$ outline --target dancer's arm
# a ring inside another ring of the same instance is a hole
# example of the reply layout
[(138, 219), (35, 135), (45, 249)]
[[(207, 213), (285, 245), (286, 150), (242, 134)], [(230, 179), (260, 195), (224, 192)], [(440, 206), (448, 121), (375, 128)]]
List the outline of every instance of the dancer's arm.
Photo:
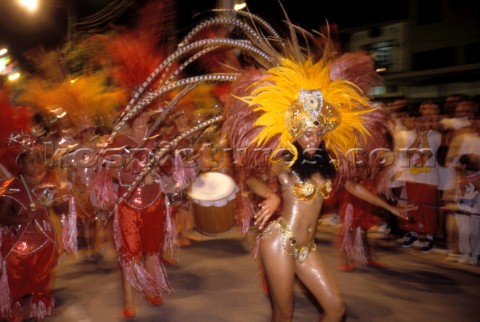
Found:
[(381, 207), (392, 213), (394, 215), (404, 219), (408, 219), (407, 211), (412, 210), (416, 208), (416, 206), (408, 205), (404, 207), (398, 207), (390, 204), (364, 187), (363, 185), (355, 183), (351, 181), (347, 181), (344, 186), (347, 191), (351, 193), (351, 194), (376, 206)]

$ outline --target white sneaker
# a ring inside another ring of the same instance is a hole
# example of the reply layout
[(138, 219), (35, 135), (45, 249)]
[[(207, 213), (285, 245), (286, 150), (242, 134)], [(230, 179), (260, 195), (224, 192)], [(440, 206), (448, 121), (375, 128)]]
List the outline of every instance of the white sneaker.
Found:
[(418, 240), (414, 241), (412, 245), (415, 247), (420, 248), (425, 246), (427, 244), (423, 241)]

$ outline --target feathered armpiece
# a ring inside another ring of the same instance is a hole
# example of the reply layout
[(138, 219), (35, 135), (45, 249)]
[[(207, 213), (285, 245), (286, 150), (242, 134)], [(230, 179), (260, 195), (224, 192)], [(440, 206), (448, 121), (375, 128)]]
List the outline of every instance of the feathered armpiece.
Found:
[(254, 208), (248, 196), (248, 189), (245, 184), (246, 179), (253, 175), (260, 178), (268, 178), (271, 168), (270, 156), (272, 152), (278, 144), (277, 139), (272, 139), (260, 147), (257, 143), (252, 143), (262, 128), (253, 124), (263, 112), (255, 111), (249, 107), (247, 103), (237, 98), (240, 97), (250, 95), (252, 89), (250, 85), (263, 77), (262, 71), (257, 69), (252, 68), (248, 70), (232, 84), (232, 95), (225, 98), (223, 115), (224, 121), (222, 128), (223, 134), (227, 136), (231, 146), (233, 159), (238, 176), (238, 182), (240, 186), (240, 199), (237, 205), (240, 209), (242, 232), (246, 233), (248, 229), (250, 220), (254, 214)]
[(232, 94), (225, 99), (225, 105), (223, 113), (224, 122), (222, 128), (222, 132), (228, 137), (232, 150), (233, 158), (238, 170), (248, 174), (254, 174), (269, 173), (270, 169), (270, 155), (277, 145), (275, 137), (260, 146), (253, 140), (263, 128), (254, 124), (259, 117), (263, 114), (261, 111), (255, 111), (245, 102), (237, 98), (249, 95), (252, 89), (250, 85), (254, 82), (260, 80), (263, 75), (260, 70), (252, 68), (248, 70), (232, 84)]
[[(388, 125), (390, 118), (389, 114), (383, 110), (371, 108), (372, 109), (366, 109), (367, 113), (363, 113), (359, 109), (359, 119), (368, 134), (367, 136), (360, 134), (353, 126), (353, 135), (358, 138), (355, 146), (353, 146), (344, 153), (333, 153), (336, 157), (339, 169), (337, 179), (338, 187), (346, 180), (351, 180), (357, 182), (363, 182), (366, 180), (372, 180), (378, 176), (383, 168), (382, 157), (384, 152), (391, 149), (387, 141)], [(365, 95), (371, 93), (373, 87), (382, 83), (383, 80), (374, 69), (374, 62), (372, 58), (368, 53), (362, 52), (350, 52), (341, 55), (332, 61), (330, 72), (330, 76), (332, 80), (342, 80), (349, 81), (357, 86), (360, 91)], [(335, 142), (331, 147), (334, 151), (337, 147)]]

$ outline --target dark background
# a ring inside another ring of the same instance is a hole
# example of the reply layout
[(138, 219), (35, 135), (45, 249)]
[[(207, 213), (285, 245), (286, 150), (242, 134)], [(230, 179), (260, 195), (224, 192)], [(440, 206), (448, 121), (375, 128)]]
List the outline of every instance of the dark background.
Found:
[[(124, 6), (121, 15), (114, 15), (110, 12), (106, 17), (102, 17), (96, 27), (100, 31), (107, 29), (110, 24), (129, 24), (136, 9), (149, 0), (45, 0), (41, 1), (41, 11), (31, 16), (16, 7), (15, 0), (0, 0), (0, 7), (1, 16), (0, 23), (0, 45), (7, 45), (12, 53), (18, 54), (27, 49), (38, 46), (53, 48), (63, 44), (75, 30), (69, 29), (73, 22), (81, 21), (95, 16), (104, 9), (116, 4)], [(359, 2), (328, 0), (282, 0), (282, 4), (292, 22), (308, 30), (320, 30), (320, 26), (326, 22), (331, 24), (335, 22), (340, 29), (372, 23), (399, 19), (406, 16), (408, 0), (392, 1), (367, 0)], [(203, 17), (202, 13), (216, 6), (216, 0), (172, 0), (172, 9), (176, 11), (179, 36), (195, 25)], [(278, 0), (246, 0), (249, 10), (265, 19), (275, 27), (281, 31), (285, 17)]]

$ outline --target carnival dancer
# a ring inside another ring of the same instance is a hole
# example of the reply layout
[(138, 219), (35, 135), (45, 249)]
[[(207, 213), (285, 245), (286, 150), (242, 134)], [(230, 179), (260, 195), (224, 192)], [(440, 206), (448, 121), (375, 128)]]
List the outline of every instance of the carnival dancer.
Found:
[[(244, 12), (235, 12), (235, 17), (217, 17), (199, 24), (179, 43), (176, 50), (163, 61), (141, 85), (136, 88), (131, 100), (115, 125), (111, 137), (119, 133), (121, 127), (132, 120), (164, 94), (178, 88), (183, 87), (175, 97), (164, 105), (158, 104), (168, 110), (182, 98), (181, 94), (202, 82), (222, 82), (235, 81), (221, 116), (225, 121), (223, 128), (232, 147), (235, 163), (247, 173), (240, 184), (266, 200), (261, 202), (252, 222), (262, 231), (259, 238), (259, 254), (265, 269), (273, 305), (273, 321), (289, 321), (292, 317), (292, 292), (295, 275), (299, 277), (311, 291), (324, 309), (322, 321), (339, 321), (344, 314), (345, 306), (337, 285), (319, 253), (315, 251), (314, 234), (323, 201), (338, 187), (343, 186), (351, 193), (401, 217), (408, 208), (402, 209), (392, 206), (357, 183), (367, 178), (348, 151), (362, 148), (367, 152), (376, 147), (379, 138), (383, 133), (375, 130), (386, 121), (381, 111), (372, 107), (366, 93), (376, 79), (371, 58), (366, 54), (344, 54), (336, 60), (328, 45), (324, 51), (316, 51), (317, 47), (299, 45), (293, 26), (290, 39), (286, 42), (263, 20)], [(178, 80), (177, 76), (200, 57), (222, 46), (237, 48), (251, 59), (252, 66), (234, 73), (215, 73), (188, 77)], [(245, 35), (245, 39), (227, 39), (223, 38), (201, 39), (195, 38), (203, 29), (221, 24), (235, 27)], [(120, 259), (128, 280), (150, 286), (142, 277), (147, 276), (137, 257), (127, 256), (122, 251)], [(179, 140), (221, 119), (216, 117), (191, 128), (154, 153), (153, 165), (163, 157), (165, 151), (177, 145)], [(148, 184), (151, 169), (146, 165), (133, 182)], [(252, 217), (246, 213), (254, 208), (245, 203), (242, 225), (243, 231), (250, 226)], [(282, 199), (263, 181), (276, 178)], [(280, 217), (268, 224), (273, 213), (280, 209)], [(127, 192), (137, 193), (134, 184)], [(305, 33), (301, 39), (314, 39)], [(274, 150), (265, 156), (265, 151), (268, 147)], [(305, 52), (303, 48), (311, 48), (313, 52)], [(128, 225), (124, 225), (125, 232), (129, 232)]]
[(103, 228), (102, 214), (96, 205), (95, 200), (94, 188), (96, 184), (97, 170), (98, 162), (96, 153), (98, 149), (97, 140), (98, 136), (95, 132), (96, 130), (94, 124), (85, 122), (79, 125), (80, 129), (80, 136), (78, 144), (70, 155), (72, 163), (69, 168), (69, 180), (71, 184), (71, 192), (75, 202), (77, 219), (79, 230), (78, 235), (83, 242), (84, 253), (83, 260), (86, 262), (96, 262), (103, 257), (102, 250)]
[[(23, 319), (33, 318), (39, 321), (53, 314), (54, 298), (52, 293), (53, 271), (59, 254), (56, 233), (46, 207), (52, 200), (52, 183), (46, 181), (44, 161), (39, 151), (29, 149), (18, 156), (17, 161), (20, 171), (18, 175), (5, 182), (2, 188), (0, 219), (2, 268), (0, 281), (1, 299), (1, 317), (13, 321), (19, 321)], [(25, 313), (22, 305), (29, 309)]]
[[(102, 165), (97, 174), (96, 197), (97, 206), (108, 211), (113, 219), (113, 236), (122, 273), (123, 291), (123, 318), (134, 318), (136, 314), (134, 296), (135, 290), (153, 305), (162, 305), (164, 294), (171, 294), (173, 291), (167, 280), (166, 272), (161, 260), (161, 253), (164, 248), (172, 249), (176, 247), (176, 228), (169, 213), (170, 207), (161, 173), (160, 163), (152, 166), (146, 165), (161, 145), (160, 123), (148, 128), (148, 121), (152, 115), (145, 107), (161, 112), (167, 101), (167, 94), (156, 99), (152, 96), (159, 88), (159, 80), (149, 76), (166, 58), (171, 42), (168, 43), (173, 8), (171, 1), (149, 1), (132, 16), (132, 23), (128, 28), (117, 26), (112, 33), (91, 36), (83, 43), (97, 49), (89, 60), (91, 65), (102, 69), (108, 64), (107, 71), (111, 82), (129, 94), (130, 101), (120, 105), (126, 107), (115, 115), (115, 121), (107, 136), (103, 146), (98, 152)], [(150, 96), (144, 107), (145, 111), (136, 111), (132, 114), (132, 106), (136, 100), (141, 98), (141, 90), (147, 90)], [(141, 173), (148, 169), (149, 173), (143, 177)], [(146, 78), (148, 85), (141, 84)]]
[[(376, 237), (381, 234), (382, 220), (380, 215), (376, 213), (376, 207), (362, 199), (356, 197), (346, 190), (338, 192), (338, 212), (340, 217), (341, 227), (339, 231), (339, 238), (340, 262), (338, 269), (342, 271), (354, 271), (356, 267), (365, 265), (376, 268), (384, 268), (388, 267), (377, 260), (376, 247)], [(364, 184), (365, 188), (376, 194), (375, 188), (370, 181)]]
[(17, 321), (29, 318), (40, 320), (51, 314), (54, 306), (53, 297), (51, 292), (52, 274), (58, 255), (58, 247), (55, 232), (46, 207), (52, 200), (54, 190), (45, 173), (44, 160), (37, 150), (31, 150), (34, 140), (29, 134), (32, 128), (32, 112), (29, 108), (22, 106), (12, 106), (9, 88), (5, 86), (0, 89), (0, 108), (2, 116), (0, 131), (0, 152), (2, 168), (6, 175), (2, 178), (0, 192), (0, 320)]
[[(388, 220), (386, 217), (385, 209), (379, 208), (369, 202), (357, 197), (353, 195), (345, 189), (339, 189), (332, 199), (335, 202), (340, 221), (341, 226), (338, 232), (338, 244), (340, 252), (340, 262), (338, 268), (343, 271), (354, 271), (356, 266), (360, 267), (365, 265), (376, 268), (386, 268), (387, 266), (380, 262), (378, 262), (376, 248), (377, 239), (389, 232)], [(392, 136), (386, 123), (384, 128), (379, 128), (380, 133), (384, 132), (382, 146), (370, 152), (368, 161), (363, 168), (364, 172), (373, 174), (361, 183), (361, 184), (372, 193), (383, 197), (387, 199), (391, 202), (398, 202), (390, 187), (390, 171), (391, 167), (394, 163), (394, 156), (392, 150)]]
[[(232, 144), (235, 162), (245, 171), (250, 171), (245, 182), (248, 189), (264, 199), (254, 213), (254, 225), (261, 231), (258, 238), (258, 254), (265, 270), (273, 309), (272, 321), (291, 321), (293, 314), (293, 287), (296, 276), (309, 289), (323, 309), (321, 321), (340, 321), (345, 315), (345, 305), (338, 286), (325, 262), (317, 249), (314, 238), (319, 216), (323, 203), (341, 186), (355, 196), (383, 208), (404, 219), (408, 206), (403, 210), (389, 204), (357, 183), (363, 181), (362, 167), (357, 167), (349, 158), (348, 150), (363, 148), (367, 151), (376, 144), (383, 133), (375, 130), (385, 121), (380, 110), (374, 110), (367, 96), (368, 88), (375, 76), (371, 59), (367, 54), (345, 54), (335, 59), (327, 44), (319, 59), (315, 58), (312, 52), (303, 52), (293, 33), (290, 42), (286, 47), (288, 52), (275, 54), (273, 50), (267, 51), (274, 62), (268, 69), (249, 69), (232, 86), (232, 96), (227, 103), (224, 128)], [(266, 165), (267, 173), (277, 178), (279, 190), (275, 191), (266, 184), (262, 174), (254, 170), (260, 165)], [(279, 218), (271, 221), (271, 217), (280, 208)]]
[[(114, 220), (114, 236), (122, 270), (122, 275), (124, 295), (124, 307), (123, 314), (125, 318), (133, 318), (136, 314), (133, 296), (133, 289), (138, 291), (152, 304), (160, 306), (163, 302), (163, 294), (173, 292), (166, 278), (166, 273), (161, 262), (160, 254), (164, 245), (166, 214), (166, 202), (165, 195), (162, 190), (158, 169), (150, 172), (139, 185), (135, 187), (130, 195), (118, 202), (117, 209)], [(146, 110), (133, 120), (130, 127), (117, 135), (110, 147), (117, 147), (124, 151), (122, 155), (122, 164), (112, 165), (111, 169), (118, 186), (118, 196), (123, 196), (130, 188), (148, 160), (152, 142), (144, 143), (145, 137), (147, 132), (150, 113)]]

